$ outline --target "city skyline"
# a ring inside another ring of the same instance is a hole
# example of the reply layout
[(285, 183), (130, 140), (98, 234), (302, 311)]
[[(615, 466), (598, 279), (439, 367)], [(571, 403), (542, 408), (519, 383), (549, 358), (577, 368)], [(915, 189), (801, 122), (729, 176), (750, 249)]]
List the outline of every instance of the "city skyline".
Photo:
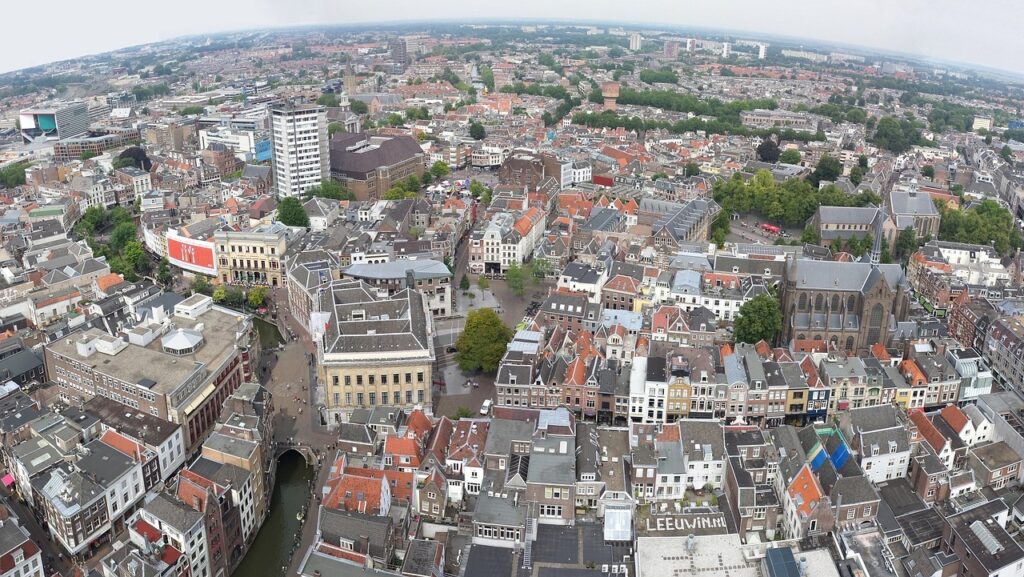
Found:
[[(710, 5), (658, 1), (642, 2), (643, 9), (630, 12), (629, 20), (618, 21), (625, 26), (660, 26), (668, 28), (704, 28), (741, 34), (778, 36), (897, 53), (1024, 74), (1024, 66), (1013, 56), (1024, 49), (1024, 39), (1012, 30), (1013, 12), (1024, 17), (1024, 8), (1002, 0), (971, 6), (971, 19), (962, 18), (963, 3), (955, 0), (912, 0), (896, 3), (868, 0), (854, 9), (831, 2), (808, 11), (802, 2), (786, 0), (767, 6), (745, 0), (727, 0)], [(575, 0), (552, 5), (533, 0), (519, 2), (513, 7), (473, 4), (459, 7), (457, 12), (442, 15), (425, 5), (401, 0), (382, 5), (363, 5), (354, 16), (344, 4), (323, 0), (300, 0), (298, 9), (267, 0), (243, 3), (230, 0), (212, 5), (192, 0), (177, 2), (175, 10), (141, 26), (124, 26), (115, 35), (81, 34), (110, 24), (111, 13), (132, 14), (136, 6), (120, 0), (104, 3), (100, 10), (77, 13), (68, 2), (57, 2), (59, 12), (66, 14), (46, 22), (48, 35), (76, 41), (40, 43), (38, 29), (26, 26), (13, 28), (0, 43), (0, 73), (188, 36), (305, 26), (464, 22), (468, 20), (532, 20), (617, 23), (618, 5), (607, 1), (585, 3)], [(19, 4), (9, 7), (12, 22), (25, 22), (34, 19), (32, 5)]]

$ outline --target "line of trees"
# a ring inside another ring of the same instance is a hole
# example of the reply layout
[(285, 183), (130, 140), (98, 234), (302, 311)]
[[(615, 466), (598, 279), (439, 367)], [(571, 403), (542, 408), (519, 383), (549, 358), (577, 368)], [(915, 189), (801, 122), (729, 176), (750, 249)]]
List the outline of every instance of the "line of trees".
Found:
[(664, 69), (658, 70), (645, 69), (640, 72), (640, 80), (646, 83), (663, 83), (678, 84), (678, 76), (670, 68), (666, 67)]
[(739, 121), (739, 113), (745, 110), (762, 109), (775, 109), (779, 106), (774, 99), (752, 99), (724, 102), (714, 98), (704, 99), (688, 94), (682, 94), (667, 90), (638, 91), (622, 87), (617, 102), (621, 104), (653, 107), (673, 111), (720, 117), (729, 117)]
[(905, 118), (898, 119), (893, 117), (885, 117), (878, 121), (874, 136), (872, 140), (874, 144), (897, 154), (904, 152), (916, 145), (927, 145), (932, 143), (922, 138), (920, 127), (915, 123)]
[(985, 200), (976, 206), (966, 210), (947, 209), (944, 203), (936, 202), (941, 214), (939, 239), (943, 240), (992, 246), (1000, 255), (1007, 255), (1024, 246), (1020, 233), (1014, 225), (1014, 219), (1010, 212), (992, 200)]
[(825, 141), (824, 132), (813, 133), (788, 129), (781, 130), (763, 129), (750, 129), (735, 121), (731, 121), (720, 118), (712, 120), (704, 120), (700, 118), (693, 118), (672, 123), (658, 120), (649, 120), (635, 116), (630, 117), (617, 115), (614, 111), (604, 111), (599, 113), (580, 112), (573, 115), (572, 120), (574, 124), (584, 125), (593, 128), (614, 128), (623, 127), (630, 131), (665, 130), (675, 134), (703, 131), (709, 134), (729, 134), (743, 136), (758, 136), (765, 138), (775, 135), (781, 140), (805, 142)]
[[(818, 206), (866, 206), (870, 204), (880, 205), (881, 200), (874, 192), (867, 191), (851, 196), (833, 185), (818, 189), (805, 179), (792, 178), (777, 184), (769, 171), (760, 170), (747, 182), (739, 172), (728, 180), (716, 182), (713, 187), (714, 198), (721, 206), (725, 214), (759, 212), (765, 219), (790, 226), (800, 225), (813, 215)], [(717, 229), (713, 226), (712, 233)]]
[[(151, 264), (142, 244), (138, 239), (137, 227), (130, 212), (123, 207), (117, 206), (109, 210), (96, 206), (88, 208), (74, 228), (74, 233), (77, 238), (86, 240), (95, 255), (105, 257), (112, 271), (121, 274), (127, 281), (134, 281), (151, 271)], [(98, 242), (93, 236), (112, 228), (106, 242)]]
[(0, 187), (7, 188), (12, 188), (23, 185), (26, 183), (25, 170), (30, 167), (31, 163), (27, 161), (20, 161), (12, 164), (0, 169)]

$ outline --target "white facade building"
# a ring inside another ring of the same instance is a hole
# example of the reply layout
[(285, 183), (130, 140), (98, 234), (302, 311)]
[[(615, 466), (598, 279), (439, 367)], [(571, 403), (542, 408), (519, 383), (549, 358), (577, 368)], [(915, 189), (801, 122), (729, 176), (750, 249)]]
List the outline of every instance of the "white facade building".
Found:
[(649, 357), (634, 357), (630, 370), (630, 377), (629, 392), (630, 396), (629, 409), (630, 421), (646, 423), (664, 423), (666, 416), (665, 407), (668, 385), (663, 376), (660, 380), (652, 380), (648, 378)]
[(276, 106), (271, 111), (272, 164), (275, 190), (280, 197), (297, 196), (302, 194), (311, 187), (318, 185), (329, 177), (329, 160), (326, 112), (324, 107), (316, 105)]
[(190, 574), (194, 576), (211, 576), (209, 555), (203, 515), (175, 499), (161, 493), (136, 513), (135, 521), (143, 521), (164, 535), (174, 547), (183, 553), (189, 560)]

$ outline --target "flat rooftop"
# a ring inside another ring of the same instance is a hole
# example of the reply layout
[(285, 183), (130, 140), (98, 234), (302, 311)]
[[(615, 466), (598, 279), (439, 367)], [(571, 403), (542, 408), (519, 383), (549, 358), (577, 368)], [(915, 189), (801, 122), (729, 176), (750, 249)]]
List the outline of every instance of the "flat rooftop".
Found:
[(601, 459), (599, 463), (599, 468), (601, 475), (601, 480), (605, 482), (606, 490), (622, 492), (629, 491), (626, 487), (623, 456), (629, 454), (628, 431), (604, 430), (598, 429), (598, 441), (601, 448)]
[(738, 534), (719, 535), (696, 537), (696, 547), (692, 555), (687, 549), (687, 537), (642, 537), (637, 539), (636, 568), (636, 577), (680, 577), (694, 575), (705, 577), (763, 577), (759, 563), (748, 563), (743, 553), (741, 541)]
[[(692, 555), (687, 549), (687, 537), (642, 537), (637, 540), (636, 577), (683, 577), (694, 575), (705, 577), (768, 577), (761, 569), (766, 550), (759, 545), (742, 545), (738, 534), (696, 536), (696, 545)], [(794, 559), (807, 559), (807, 575), (815, 577), (839, 577), (839, 573), (827, 549), (799, 550), (792, 548)]]
[(194, 329), (201, 323), (204, 344), (191, 354), (176, 356), (162, 351), (160, 338), (154, 339), (146, 348), (130, 344), (114, 356), (98, 351), (87, 357), (78, 354), (76, 343), (83, 338), (112, 339), (108, 334), (95, 328), (54, 342), (48, 345), (54, 352), (86, 364), (100, 372), (130, 383), (139, 384), (158, 394), (169, 394), (189, 378), (201, 364), (209, 370), (219, 367), (236, 346), (237, 332), (245, 321), (243, 315), (215, 307), (202, 314), (197, 321), (178, 316), (171, 317), (175, 328)]
[(102, 396), (97, 395), (84, 404), (85, 411), (94, 415), (105, 425), (114, 429), (120, 433), (146, 444), (158, 446), (163, 443), (179, 429), (180, 425), (132, 408)]

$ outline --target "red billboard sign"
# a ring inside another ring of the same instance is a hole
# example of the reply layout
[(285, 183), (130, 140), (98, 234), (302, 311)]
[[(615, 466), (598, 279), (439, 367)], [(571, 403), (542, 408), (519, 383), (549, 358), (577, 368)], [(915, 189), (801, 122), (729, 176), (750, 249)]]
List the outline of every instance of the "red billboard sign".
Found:
[(202, 241), (198, 241), (176, 236), (167, 236), (167, 256), (170, 263), (185, 269), (210, 275), (216, 275), (215, 258), (213, 244)]

